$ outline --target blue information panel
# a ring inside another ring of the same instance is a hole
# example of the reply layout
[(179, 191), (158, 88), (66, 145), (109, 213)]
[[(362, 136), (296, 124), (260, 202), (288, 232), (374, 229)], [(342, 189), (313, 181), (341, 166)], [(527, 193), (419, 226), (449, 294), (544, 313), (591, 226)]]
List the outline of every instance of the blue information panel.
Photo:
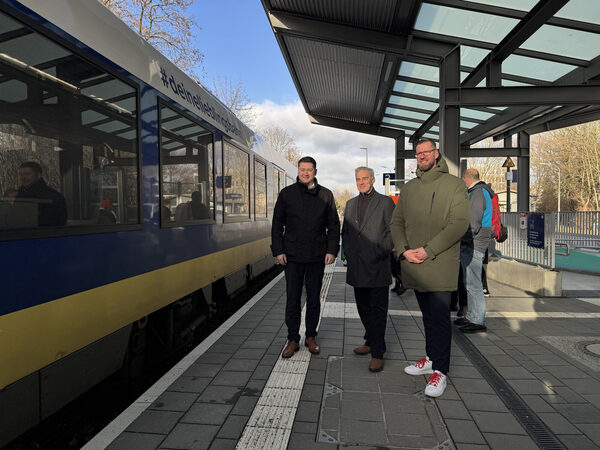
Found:
[(527, 219), (527, 245), (531, 247), (540, 248), (544, 248), (544, 213), (529, 213)]

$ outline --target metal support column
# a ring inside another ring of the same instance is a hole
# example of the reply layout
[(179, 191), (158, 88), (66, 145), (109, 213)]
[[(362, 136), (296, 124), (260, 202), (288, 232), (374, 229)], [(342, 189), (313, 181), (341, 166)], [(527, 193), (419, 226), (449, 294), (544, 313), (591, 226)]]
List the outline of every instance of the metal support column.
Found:
[(457, 89), (460, 85), (460, 49), (458, 46), (442, 60), (440, 67), (440, 87), (439, 112), (440, 148), (443, 155), (447, 162), (450, 174), (459, 176), (460, 153), (460, 106), (448, 106), (446, 103), (446, 89)]
[[(511, 184), (509, 180), (507, 180), (506, 183), (506, 212), (511, 212)], [(512, 136), (511, 136), (504, 139), (504, 147), (512, 147)], [(508, 167), (506, 171), (510, 170)]]
[[(395, 180), (404, 180), (405, 176), (405, 134), (403, 131), (402, 134), (395, 138)], [(396, 181), (396, 186), (404, 184), (404, 181)]]
[[(530, 162), (529, 151), (527, 151), (527, 155), (519, 156), (517, 160), (517, 207), (518, 211), (530, 211), (530, 203), (529, 199), (530, 195)], [(529, 150), (530, 142), (530, 135), (527, 133), (522, 131), (518, 133), (518, 146), (521, 148), (526, 148)]]

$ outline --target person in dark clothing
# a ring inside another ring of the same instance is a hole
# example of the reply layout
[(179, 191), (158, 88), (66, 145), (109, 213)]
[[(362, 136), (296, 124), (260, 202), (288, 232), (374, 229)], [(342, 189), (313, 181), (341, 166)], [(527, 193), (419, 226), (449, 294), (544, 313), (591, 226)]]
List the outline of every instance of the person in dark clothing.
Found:
[(304, 284), (306, 287), (306, 335), (305, 344), (311, 353), (316, 354), (320, 351), (316, 339), (320, 310), (320, 294), (325, 264), (333, 264), (339, 250), (340, 225), (333, 195), (330, 190), (318, 184), (316, 177), (316, 160), (309, 156), (299, 159), (297, 182), (281, 190), (275, 206), (272, 227), (272, 253), (276, 258), (278, 263), (285, 267), (287, 299), (286, 306), (286, 324), (288, 328), (288, 342), (282, 354), (282, 358), (289, 358), (299, 349), (301, 313), (301, 297)]
[(38, 206), (38, 226), (60, 226), (66, 224), (67, 216), (67, 211), (66, 202), (64, 196), (54, 189), (48, 186), (42, 176), (42, 168), (37, 162), (27, 161), (20, 165), (18, 173), (21, 185), (18, 190), (17, 195), (17, 200), (21, 200), (25, 199), (35, 201)]
[(383, 357), (386, 350), (385, 337), (389, 298), (389, 286), (391, 282), (391, 270), (389, 259), (393, 246), (390, 229), (390, 222), (395, 205), (392, 199), (376, 192), (373, 186), (375, 181), (373, 169), (366, 167), (359, 167), (354, 171), (359, 195), (349, 200), (346, 205), (342, 233), (342, 244), (345, 249), (348, 264), (346, 282), (353, 287), (358, 313), (365, 329), (365, 344), (354, 349), (354, 353), (361, 355), (370, 353), (372, 358), (368, 370), (375, 373), (383, 370)]

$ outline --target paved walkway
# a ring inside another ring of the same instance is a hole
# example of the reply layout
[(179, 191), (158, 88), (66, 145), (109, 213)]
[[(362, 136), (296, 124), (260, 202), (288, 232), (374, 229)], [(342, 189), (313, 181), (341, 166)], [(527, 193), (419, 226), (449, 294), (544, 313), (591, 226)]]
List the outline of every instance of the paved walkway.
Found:
[(492, 296), (488, 298), (488, 332), (469, 336), (455, 332), (448, 388), (443, 397), (434, 400), (422, 396), (427, 377), (412, 377), (403, 373), (404, 365), (425, 355), (423, 329), (415, 296), (410, 290), (401, 297), (391, 294), (386, 340), (388, 348), (384, 371), (375, 375), (368, 371), (369, 356), (355, 356), (351, 350), (362, 343), (363, 330), (354, 304), (352, 289), (345, 284), (344, 267), (337, 267), (331, 277), (319, 330), (320, 356), (309, 355), (304, 348), (285, 363), (279, 356), (285, 341), (284, 310), (286, 297), (282, 278), (239, 320), (194, 361), (158, 398), (148, 401), (149, 406), (108, 447), (112, 449), (266, 448), (299, 449), (371, 448), (524, 449), (544, 448), (600, 449), (600, 357), (595, 353), (600, 345), (600, 298), (592, 296), (600, 290), (600, 277), (564, 276), (564, 286), (569, 292), (585, 294), (578, 298), (535, 298), (513, 288), (490, 281)]

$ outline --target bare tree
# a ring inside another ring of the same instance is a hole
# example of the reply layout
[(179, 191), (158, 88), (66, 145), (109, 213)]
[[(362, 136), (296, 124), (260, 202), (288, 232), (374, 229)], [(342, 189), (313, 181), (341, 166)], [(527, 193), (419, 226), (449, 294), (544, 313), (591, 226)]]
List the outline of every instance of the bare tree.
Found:
[(353, 192), (347, 189), (339, 190), (339, 189), (334, 191), (334, 198), (338, 212), (338, 214), (342, 219), (344, 214), (346, 203), (356, 195)]
[(600, 120), (575, 126), (552, 131), (536, 136), (532, 139), (531, 164), (532, 173), (535, 174), (535, 188), (539, 195), (537, 209), (542, 211), (557, 210), (559, 194), (561, 201), (561, 210), (600, 210), (600, 204), (600, 133)]
[(273, 125), (269, 127), (258, 131), (257, 132), (273, 149), (281, 154), (289, 161), (295, 165), (301, 156), (297, 147), (295, 139), (284, 129), (281, 126)]
[(198, 71), (203, 72), (203, 54), (193, 46), (192, 40), (195, 36), (192, 31), (197, 25), (187, 10), (194, 0), (98, 0), (119, 17), (142, 37), (160, 51), (181, 69), (194, 78), (199, 79)]
[(222, 101), (230, 110), (234, 112), (237, 117), (249, 127), (252, 128), (256, 118), (255, 106), (251, 103), (248, 95), (241, 81), (234, 83), (226, 77), (217, 76), (213, 81), (213, 86), (212, 90), (214, 95)]

